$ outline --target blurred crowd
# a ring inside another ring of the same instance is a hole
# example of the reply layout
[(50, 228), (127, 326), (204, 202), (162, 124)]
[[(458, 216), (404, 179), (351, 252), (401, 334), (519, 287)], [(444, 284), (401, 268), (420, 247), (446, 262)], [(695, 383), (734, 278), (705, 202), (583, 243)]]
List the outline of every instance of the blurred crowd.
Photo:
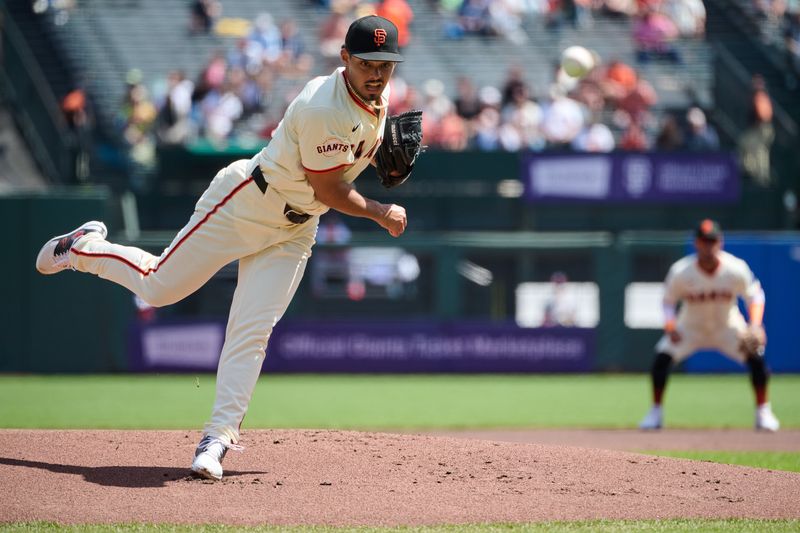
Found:
[(786, 87), (791, 90), (800, 90), (800, 3), (796, 0), (738, 0), (748, 11), (753, 13), (760, 27), (762, 40), (767, 44), (776, 47), (785, 58), (786, 68)]
[(695, 38), (703, 36), (705, 31), (706, 13), (702, 0), (442, 0), (434, 3), (449, 20), (445, 25), (445, 34), (452, 38), (461, 38), (468, 35), (503, 36), (513, 43), (524, 44), (527, 40), (524, 27), (534, 21), (541, 20), (547, 30), (557, 30), (568, 24), (578, 29), (590, 27), (597, 16), (632, 18), (632, 38), (635, 44), (639, 61), (646, 61), (652, 58), (663, 58), (673, 61), (680, 61), (680, 57), (672, 42), (680, 38)]
[[(700, 0), (443, 0), (431, 2), (448, 22), (443, 30), (446, 38), (469, 38), (469, 34), (503, 36), (514, 42), (524, 42), (522, 26), (530, 15), (543, 16), (549, 28), (557, 29), (561, 24), (590, 25), (599, 14), (633, 17), (632, 33), (637, 49), (634, 65), (593, 53), (595, 66), (581, 79), (569, 77), (556, 61), (547, 87), (533, 87), (527, 82), (524, 65), (512, 65), (497, 84), (478, 86), (469, 75), (453, 81), (432, 78), (415, 85), (406, 81), (402, 66), (393, 79), (389, 110), (393, 114), (416, 108), (424, 111), (425, 142), (429, 147), (447, 150), (569, 150), (591, 152), (662, 150), (702, 151), (719, 149), (721, 140), (705, 111), (698, 105), (671, 113), (656, 112), (659, 96), (651, 83), (641, 75), (638, 62), (658, 60), (680, 62), (680, 54), (671, 45), (674, 39), (702, 37), (706, 15)], [(154, 165), (156, 143), (178, 144), (203, 139), (221, 148), (232, 142), (258, 145), (267, 142), (289, 103), (312, 75), (329, 72), (340, 64), (339, 53), (348, 25), (356, 18), (372, 12), (394, 20), (398, 27), (402, 49), (413, 39), (414, 12), (405, 0), (383, 0), (371, 4), (352, 0), (313, 0), (324, 13), (317, 34), (318, 49), (309, 49), (294, 19), (275, 20), (269, 12), (258, 13), (229, 49), (216, 52), (195, 79), (177, 69), (148, 90), (137, 70), (130, 71), (119, 121), (134, 162), (144, 168)], [(189, 24), (191, 33), (211, 31), (223, 8), (217, 0), (198, 0), (192, 4)], [(768, 130), (755, 128), (744, 140), (744, 152), (754, 152), (770, 142)], [(761, 113), (761, 124), (771, 122), (771, 113)]]

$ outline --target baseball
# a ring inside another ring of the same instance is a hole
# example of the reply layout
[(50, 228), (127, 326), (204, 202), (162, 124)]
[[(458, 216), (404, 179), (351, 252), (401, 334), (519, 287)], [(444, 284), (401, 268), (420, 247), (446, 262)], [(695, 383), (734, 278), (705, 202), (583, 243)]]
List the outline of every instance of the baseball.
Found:
[(570, 46), (563, 51), (561, 59), (561, 66), (565, 73), (574, 78), (581, 78), (587, 74), (595, 65), (595, 59), (592, 53), (584, 47), (580, 46)]

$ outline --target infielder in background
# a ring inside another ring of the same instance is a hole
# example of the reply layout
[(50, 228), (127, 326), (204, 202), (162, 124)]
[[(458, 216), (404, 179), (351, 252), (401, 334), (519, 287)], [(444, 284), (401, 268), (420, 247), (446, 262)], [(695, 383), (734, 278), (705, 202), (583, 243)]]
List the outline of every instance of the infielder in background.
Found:
[[(731, 359), (748, 366), (756, 399), (755, 428), (760, 430), (777, 431), (780, 424), (772, 411), (767, 397), (768, 371), (764, 358), (766, 337), (762, 324), (765, 302), (763, 289), (747, 264), (742, 260), (722, 250), (722, 232), (717, 222), (708, 219), (701, 222), (696, 230), (694, 242), (696, 253), (683, 258), (672, 265), (666, 278), (664, 304), (665, 334), (656, 346), (656, 356), (652, 368), (653, 406), (638, 427), (642, 429), (661, 429), (663, 422), (662, 401), (669, 371), (673, 364), (682, 361), (700, 349), (716, 349)], [(738, 309), (738, 297), (743, 298), (748, 309), (749, 325)], [(676, 317), (676, 306), (680, 302), (681, 306)]]
[[(328, 76), (312, 79), (289, 106), (270, 143), (252, 159), (236, 161), (219, 172), (199, 200), (191, 219), (159, 257), (140, 249), (108, 243), (106, 226), (94, 220), (47, 242), (38, 255), (36, 267), (42, 274), (54, 274), (68, 268), (98, 275), (126, 287), (152, 306), (165, 306), (181, 300), (205, 284), (220, 268), (237, 259), (239, 272), (218, 369), (215, 403), (190, 469), (203, 477), (220, 480), (223, 474), (221, 462), (228, 448), (238, 448), (239, 431), (260, 372), (270, 333), (287, 308), (302, 277), (315, 240), (319, 216), (331, 208), (349, 215), (370, 218), (396, 238), (406, 230), (406, 209), (396, 204), (383, 204), (360, 195), (351, 184), (373, 159), (382, 183), (389, 188), (403, 182), (409, 175), (421, 141), (421, 113), (414, 111), (398, 132), (397, 125), (407, 114), (388, 118), (387, 141), (381, 146), (387, 119), (388, 85), (397, 63), (401, 61), (395, 25), (382, 17), (370, 16), (356, 20), (350, 27), (340, 54), (343, 65)], [(386, 162), (398, 153), (386, 153), (384, 149), (403, 150), (397, 143), (410, 135), (417, 145), (405, 149), (413, 155), (404, 172)]]

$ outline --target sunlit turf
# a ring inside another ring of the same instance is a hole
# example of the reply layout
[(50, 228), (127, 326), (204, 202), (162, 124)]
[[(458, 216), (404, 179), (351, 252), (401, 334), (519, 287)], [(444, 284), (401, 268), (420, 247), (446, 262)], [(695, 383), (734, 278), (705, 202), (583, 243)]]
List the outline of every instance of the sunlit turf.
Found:
[[(425, 429), (484, 428), (633, 428), (646, 411), (649, 403), (649, 381), (646, 375), (593, 375), (263, 375), (257, 385), (243, 427), (248, 428)], [(0, 428), (87, 428), (188, 429), (203, 427), (214, 401), (215, 379), (212, 374), (167, 375), (32, 376), (0, 375)], [(749, 428), (753, 423), (752, 392), (746, 375), (678, 375), (670, 381), (665, 402), (665, 418), (670, 428)], [(800, 375), (774, 375), (770, 389), (773, 408), (785, 428), (800, 428)]]
[(699, 460), (769, 469), (800, 472), (800, 452), (749, 451), (723, 451), (681, 450), (677, 451), (667, 450), (656, 450), (641, 452), (663, 456), (676, 457)]

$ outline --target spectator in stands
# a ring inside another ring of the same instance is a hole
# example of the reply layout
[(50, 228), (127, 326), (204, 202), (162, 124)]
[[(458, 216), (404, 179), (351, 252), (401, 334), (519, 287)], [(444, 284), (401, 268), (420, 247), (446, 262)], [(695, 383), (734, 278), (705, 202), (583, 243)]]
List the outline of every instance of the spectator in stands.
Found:
[(681, 37), (692, 38), (700, 38), (705, 34), (706, 12), (702, 0), (664, 0), (662, 7), (667, 15), (675, 24)]
[(215, 22), (221, 14), (222, 10), (222, 6), (220, 2), (216, 0), (193, 0), (190, 9), (190, 19), (189, 30), (191, 34), (206, 34), (211, 32), (214, 26)]
[(169, 73), (167, 81), (167, 93), (163, 103), (158, 113), (158, 121), (157, 134), (161, 141), (171, 144), (183, 143), (193, 134), (190, 118), (192, 103), (192, 95), (194, 88), (194, 84), (186, 78), (185, 73), (181, 70), (174, 70)]
[(479, 114), (482, 107), (475, 84), (471, 78), (467, 76), (460, 76), (457, 80), (457, 95), (454, 101), (455, 109), (458, 115), (469, 122)]
[[(438, 126), (438, 133), (437, 144), (441, 149), (453, 151), (463, 151), (468, 147), (470, 132), (467, 123), (462, 117), (458, 115), (454, 108), (451, 108), (441, 119)], [(423, 141), (428, 142), (427, 137)]]
[(401, 52), (408, 46), (411, 38), (410, 26), (414, 18), (414, 12), (406, 0), (382, 0), (378, 2), (374, 13), (391, 21), (398, 27), (398, 42)]
[(275, 25), (274, 20), (271, 14), (266, 12), (259, 13), (254, 22), (254, 26), (252, 31), (248, 37), (248, 43), (249, 53), (256, 57), (260, 58), (260, 62), (272, 65), (280, 59), (282, 51), (282, 39), (280, 29)]
[(227, 62), (224, 55), (221, 51), (216, 51), (200, 74), (194, 88), (192, 95), (192, 102), (195, 103), (202, 101), (209, 92), (220, 88), (225, 80), (227, 68)]
[(615, 103), (624, 98), (627, 94), (635, 89), (639, 78), (636, 70), (618, 59), (612, 59), (607, 65), (601, 77), (600, 84), (603, 90), (605, 98)]
[(234, 122), (241, 117), (244, 110), (242, 102), (233, 90), (231, 82), (226, 82), (219, 90), (215, 90), (208, 93), (201, 104), (204, 120), (206, 137), (214, 144), (224, 145), (233, 130)]
[[(569, 96), (582, 104), (586, 107), (590, 114), (594, 116), (600, 114), (606, 106), (606, 97), (604, 87), (605, 68), (597, 64), (589, 73), (579, 80), (575, 82), (574, 87), (566, 92)], [(556, 77), (561, 74), (557, 70)], [(563, 70), (558, 65), (559, 70)]]
[(71, 148), (73, 160), (71, 166), (73, 175), (69, 177), (80, 182), (87, 180), (90, 173), (89, 166), (92, 140), (91, 133), (93, 126), (86, 93), (82, 87), (74, 87), (62, 100), (61, 107), (68, 126), (73, 132), (75, 137), (75, 145)]
[(75, 0), (33, 0), (31, 3), (31, 8), (34, 13), (39, 14), (43, 14), (49, 10), (54, 13), (53, 18), (53, 23), (58, 26), (62, 26), (68, 23), (70, 16), (70, 12), (74, 9), (76, 2)]
[[(274, 87), (275, 74), (270, 68), (263, 68), (253, 79), (257, 92), (258, 98), (256, 113), (260, 113), (262, 118), (262, 127), (267, 127), (270, 133), (277, 125), (283, 112), (283, 107), (278, 104), (280, 97), (275, 94)], [(261, 131), (263, 138), (270, 138), (272, 135), (264, 135)], [(275, 124), (269, 124), (273, 118)]]
[(239, 67), (235, 67), (228, 70), (228, 79), (230, 90), (235, 94), (242, 104), (242, 118), (246, 117), (261, 110), (261, 92), (254, 79), (248, 76), (245, 70)]
[(566, 0), (545, 0), (544, 5), (544, 23), (546, 29), (553, 30), (559, 30), (567, 17), (567, 12)]
[(443, 82), (438, 79), (432, 78), (425, 81), (423, 85), (423, 98), (422, 109), (427, 118), (434, 122), (438, 123), (441, 118), (451, 111), (454, 106), (451, 100), (445, 93), (445, 88)]
[(672, 114), (668, 114), (663, 117), (661, 128), (658, 133), (655, 142), (655, 149), (659, 151), (674, 151), (682, 149), (684, 145), (684, 140), (682, 130), (676, 117)]
[(653, 86), (646, 80), (638, 76), (633, 89), (628, 92), (620, 99), (613, 104), (615, 111), (614, 119), (620, 127), (624, 127), (630, 122), (641, 124), (649, 123), (651, 118), (650, 110), (658, 102), (658, 96)]
[(686, 150), (695, 151), (711, 151), (718, 150), (720, 145), (718, 135), (713, 126), (707, 123), (705, 114), (699, 107), (691, 107), (686, 114), (686, 119), (688, 127), (685, 143)]
[(639, 62), (646, 62), (652, 59), (663, 59), (675, 63), (681, 63), (682, 59), (677, 49), (673, 43), (678, 36), (678, 29), (672, 21), (665, 15), (656, 11), (648, 10), (638, 17), (633, 26), (633, 34), (636, 50), (636, 57)]
[(473, 139), (474, 146), (479, 150), (484, 151), (492, 151), (500, 149), (500, 131), (501, 119), (500, 114), (495, 106), (485, 106), (474, 121), (475, 133)]
[(786, 87), (791, 90), (797, 90), (800, 78), (800, 7), (797, 7), (798, 10), (789, 14), (783, 36), (784, 36), (785, 51), (787, 66)]
[(74, 88), (63, 98), (61, 107), (68, 126), (74, 131), (80, 129), (88, 124), (88, 119), (86, 95), (85, 91), (79, 87)]
[(442, 118), (454, 111), (454, 106), (452, 102), (445, 93), (443, 81), (433, 78), (425, 81), (423, 85), (421, 109), (423, 110), (423, 129), (426, 140), (431, 146), (440, 146), (440, 127)]
[(573, 6), (573, 14), (572, 21), (574, 28), (583, 29), (591, 27), (593, 24), (593, 14), (592, 16), (594, 0), (572, 0)]
[(122, 136), (128, 147), (128, 154), (131, 165), (131, 185), (134, 189), (141, 190), (146, 186), (146, 177), (156, 164), (155, 141), (153, 137), (153, 128), (157, 115), (156, 106), (150, 101), (148, 92), (144, 85), (138, 81), (140, 76), (135, 69), (129, 73), (127, 80), (128, 88), (119, 116), (121, 124)]
[(389, 112), (392, 114), (398, 114), (415, 109), (420, 108), (419, 95), (415, 88), (407, 83), (401, 76), (395, 74), (391, 81), (391, 93), (389, 103)]
[(527, 84), (524, 78), (525, 70), (520, 64), (511, 64), (507, 71), (505, 80), (504, 80), (501, 88), (502, 100), (501, 105), (504, 106), (509, 104), (513, 99), (513, 94), (521, 86), (526, 86)]
[(458, 20), (455, 33), (448, 35), (452, 37), (459, 37), (464, 34), (472, 34), (486, 36), (495, 35), (494, 30), (491, 25), (489, 8), (492, 0), (464, 0), (458, 11)]
[(772, 124), (773, 116), (772, 104), (763, 79), (760, 75), (754, 75), (752, 81), (752, 94), (748, 112), (748, 127), (742, 133), (737, 142), (737, 149), (740, 162), (744, 174), (755, 183), (764, 186), (770, 186), (771, 180), (770, 150), (775, 137), (774, 129)]
[(577, 151), (585, 152), (602, 153), (611, 152), (615, 147), (615, 140), (612, 132), (606, 125), (600, 122), (595, 122), (582, 130), (572, 143), (572, 148)]
[(305, 77), (313, 65), (313, 58), (310, 54), (306, 52), (304, 41), (298, 29), (296, 21), (292, 19), (285, 19), (280, 23), (281, 46), (281, 53), (278, 61), (279, 69), (283, 76), (292, 77), (296, 77), (300, 76)]
[(619, 142), (619, 149), (627, 151), (644, 151), (648, 149), (649, 145), (648, 137), (641, 124), (632, 121), (625, 130), (622, 135)]
[(618, 18), (623, 17), (625, 18), (633, 16), (637, 13), (638, 9), (636, 0), (604, 0), (602, 3), (605, 14)]
[[(542, 111), (539, 105), (530, 96), (527, 84), (516, 85), (512, 92), (511, 99), (502, 109), (501, 115), (503, 123), (511, 130), (505, 132), (507, 136), (514, 132), (518, 138), (515, 142), (519, 145), (517, 149), (526, 149), (541, 150), (544, 146), (545, 142), (540, 128), (542, 120)], [(514, 151), (513, 144), (506, 142), (504, 148), (510, 151)]]
[(345, 38), (349, 26), (352, 20), (347, 14), (349, 9), (346, 0), (333, 0), (331, 3), (331, 11), (319, 27), (318, 37), (319, 45), (319, 51), (325, 61), (325, 71), (327, 72), (338, 66), (340, 62), (340, 53), (341, 45)]
[(583, 107), (576, 101), (565, 96), (556, 95), (550, 103), (543, 106), (544, 110), (541, 128), (547, 142), (547, 147), (553, 149), (568, 149), (575, 138), (584, 128), (585, 120), (585, 112)]
[(490, 23), (493, 34), (501, 35), (514, 44), (521, 45), (527, 42), (527, 36), (522, 29), (522, 21), (523, 9), (516, 1), (510, 0), (493, 0), (489, 2), (489, 9)]
[(542, 327), (570, 327), (575, 325), (577, 311), (576, 302), (571, 298), (567, 292), (567, 285), (568, 278), (563, 272), (557, 271), (550, 276), (551, 292), (547, 298), (544, 305)]
[(226, 57), (227, 65), (231, 68), (237, 67), (245, 69), (248, 73), (253, 74), (257, 73), (261, 68), (261, 62), (248, 53), (248, 42), (247, 38), (241, 38), (236, 41), (236, 47), (229, 51)]

